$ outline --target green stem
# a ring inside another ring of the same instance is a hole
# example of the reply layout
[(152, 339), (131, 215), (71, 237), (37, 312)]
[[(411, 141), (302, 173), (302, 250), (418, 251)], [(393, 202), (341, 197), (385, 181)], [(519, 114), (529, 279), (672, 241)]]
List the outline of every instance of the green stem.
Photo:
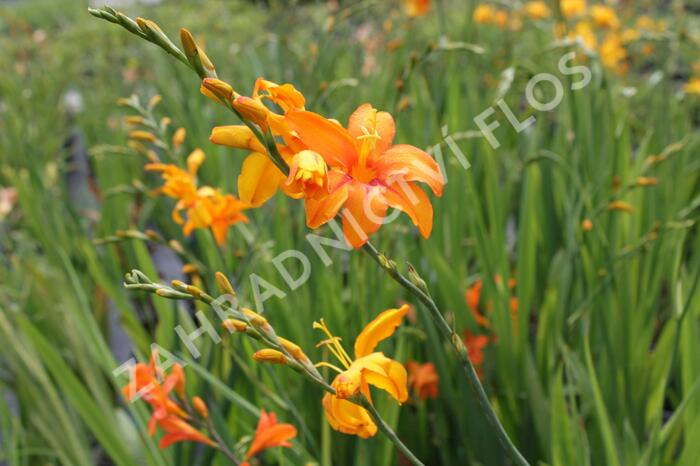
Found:
[(415, 466), (425, 466), (398, 437), (396, 433), (391, 428), (384, 420), (376, 409), (366, 398), (363, 397), (356, 402), (359, 404), (369, 412), (373, 420), (381, 431), (386, 435), (403, 455)]
[(459, 336), (450, 326), (431, 297), (398, 271), (393, 262), (389, 260), (382, 254), (368, 241), (363, 247), (364, 251), (378, 263), (395, 281), (412, 294), (425, 306), (436, 326), (443, 336), (452, 346), (466, 375), (469, 386), (476, 399), (483, 414), (494, 429), (498, 439), (506, 453), (517, 466), (530, 466), (527, 461), (513, 443), (495, 413), (486, 393), (468, 356), (467, 349)]

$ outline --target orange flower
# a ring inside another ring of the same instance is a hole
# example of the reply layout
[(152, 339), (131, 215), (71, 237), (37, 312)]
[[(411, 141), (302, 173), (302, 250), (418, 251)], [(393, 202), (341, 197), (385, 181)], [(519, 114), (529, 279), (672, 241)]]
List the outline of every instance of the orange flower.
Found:
[(551, 14), (550, 10), (546, 3), (542, 1), (530, 1), (525, 4), (524, 8), (526, 15), (532, 19), (539, 20), (548, 18)]
[(569, 18), (581, 15), (585, 12), (587, 7), (586, 0), (560, 0), (560, 6), (562, 14), (566, 17)]
[(187, 171), (173, 164), (151, 163), (145, 165), (145, 171), (160, 172), (165, 184), (157, 191), (169, 197), (181, 200), (188, 205), (197, 199), (197, 181), (196, 176), (199, 168), (205, 159), (205, 155), (200, 149), (196, 149), (187, 157)]
[(297, 430), (293, 425), (285, 423), (277, 423), (276, 415), (272, 412), (266, 413), (264, 409), (261, 412), (254, 438), (252, 442), (241, 466), (249, 466), (249, 460), (256, 455), (266, 449), (277, 447), (283, 447), (288, 448), (292, 446), (289, 441), (297, 436)]
[[(242, 211), (248, 207), (245, 203), (239, 200), (234, 196), (230, 194), (224, 195), (219, 191), (209, 187), (203, 187), (198, 192), (198, 200), (187, 212), (188, 219), (183, 228), (185, 235), (189, 235), (196, 228), (210, 228), (216, 240), (217, 244), (224, 245), (229, 227), (239, 222), (246, 223), (250, 220)], [(175, 220), (182, 224), (182, 218), (178, 214)]]
[(482, 279), (478, 279), (465, 293), (465, 300), (472, 314), (474, 321), (479, 325), (486, 328), (490, 328), (490, 321), (480, 312), (479, 307), (483, 285)]
[(411, 17), (415, 17), (422, 16), (426, 15), (430, 10), (431, 0), (403, 0), (402, 4), (407, 15)]
[(409, 375), (408, 382), (414, 392), (419, 399), (424, 400), (428, 398), (437, 398), (439, 393), (439, 377), (436, 371), (434, 364), (429, 362), (428, 363), (420, 364), (414, 361), (409, 361), (406, 365)]
[[(286, 177), (272, 161), (267, 154), (267, 150), (256, 138), (252, 131), (245, 125), (216, 126), (211, 132), (210, 141), (216, 144), (250, 151), (243, 164), (238, 180), (238, 192), (242, 200), (254, 207), (260, 206), (272, 197), (280, 188), (293, 198), (300, 198), (301, 194), (285, 187)], [(259, 77), (256, 82), (252, 97), (237, 96), (232, 103), (242, 115), (260, 126), (264, 130), (270, 129), (273, 135), (281, 137), (284, 143), (276, 146), (287, 163), (291, 162), (293, 154), (306, 149), (290, 130), (284, 117), (269, 110), (263, 103), (264, 99), (271, 101), (285, 112), (304, 110), (305, 98), (292, 84), (279, 85)]]
[(169, 415), (158, 421), (158, 425), (164, 430), (165, 434), (159, 442), (159, 448), (164, 449), (176, 442), (187, 441), (192, 441), (206, 444), (210, 446), (216, 446), (217, 444), (180, 417), (173, 415)]
[(290, 165), (290, 172), (286, 184), (292, 192), (296, 192), (303, 193), (305, 198), (309, 199), (318, 197), (328, 193), (328, 176), (326, 164), (323, 158), (318, 154), (309, 150), (304, 150), (295, 154)]
[(591, 16), (594, 22), (598, 27), (606, 29), (616, 29), (620, 26), (620, 22), (615, 11), (611, 7), (603, 5), (595, 5), (591, 7)]
[(483, 368), (484, 356), (483, 349), (489, 344), (490, 340), (489, 336), (473, 334), (467, 329), (463, 333), (463, 340), (468, 352), (468, 356), (474, 367), (480, 379), (483, 379)]
[(149, 364), (140, 363), (135, 366), (132, 372), (132, 381), (122, 388), (122, 393), (128, 401), (133, 401), (138, 395), (152, 407), (153, 411), (148, 423), (148, 429), (151, 436), (155, 434), (157, 425), (166, 433), (159, 443), (160, 448), (165, 448), (176, 442), (189, 440), (213, 446), (217, 445), (211, 439), (188, 423), (189, 416), (177, 402), (170, 395), (174, 391), (177, 397), (184, 400), (185, 377), (182, 367), (178, 364), (173, 365), (171, 373), (167, 375), (156, 365), (157, 354), (153, 353)]
[(346, 238), (353, 247), (359, 248), (368, 240), (368, 236), (379, 229), (390, 206), (406, 212), (425, 238), (429, 237), (432, 228), (433, 212), (428, 195), (414, 182), (419, 181), (428, 184), (436, 196), (441, 196), (444, 184), (444, 179), (436, 162), (424, 151), (409, 145), (393, 145), (395, 130), (394, 120), (389, 113), (376, 111), (370, 104), (363, 104), (351, 115), (347, 130), (336, 122), (329, 120), (318, 114), (306, 111), (292, 111), (287, 113), (286, 118), (290, 128), (307, 148), (319, 154), (329, 166), (329, 191), (326, 195), (305, 200), (307, 225), (312, 228), (317, 228), (331, 220), (343, 207), (343, 227)]
[(326, 417), (332, 428), (343, 433), (357, 435), (363, 439), (376, 435), (377, 427), (366, 410), (347, 399), (361, 394), (371, 402), (370, 385), (386, 391), (391, 396), (401, 404), (408, 398), (407, 373), (403, 365), (387, 357), (382, 352), (373, 352), (379, 343), (392, 335), (408, 311), (409, 305), (404, 305), (398, 309), (390, 309), (381, 313), (363, 329), (356, 339), (354, 347), (355, 359), (351, 358), (340, 343), (340, 339), (333, 336), (323, 320), (314, 323), (314, 328), (322, 330), (329, 338), (320, 344), (325, 345), (340, 362), (344, 370), (323, 361), (316, 365), (328, 367), (339, 373), (330, 385), (337, 391), (334, 395), (327, 393), (324, 397), (322, 403), (326, 413)]

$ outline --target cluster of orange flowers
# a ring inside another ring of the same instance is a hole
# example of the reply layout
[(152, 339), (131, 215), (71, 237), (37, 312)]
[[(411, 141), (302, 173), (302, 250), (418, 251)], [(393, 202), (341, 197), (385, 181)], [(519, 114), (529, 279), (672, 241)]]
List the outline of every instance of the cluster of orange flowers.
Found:
[[(639, 17), (633, 27), (623, 28), (622, 23), (615, 10), (611, 6), (597, 4), (589, 6), (587, 0), (560, 0), (559, 7), (565, 22), (552, 22), (552, 30), (555, 37), (581, 41), (587, 48), (598, 53), (604, 66), (621, 74), (625, 73), (629, 66), (629, 47), (631, 43), (638, 41), (644, 36), (664, 32), (667, 28), (663, 21), (655, 21), (647, 16)], [(493, 25), (501, 28), (520, 29), (524, 20), (542, 21), (551, 19), (555, 16), (545, 1), (530, 1), (523, 4), (521, 9), (513, 12), (487, 4), (479, 4), (472, 15), (477, 24)], [(653, 53), (653, 46), (647, 42), (642, 46), (642, 53), (648, 56)]]
[[(257, 80), (251, 97), (241, 96), (229, 85), (217, 79), (209, 78), (203, 80), (202, 92), (217, 101), (229, 105), (245, 119), (274, 137), (274, 147), (264, 147), (248, 125), (234, 125), (213, 128), (210, 140), (215, 143), (248, 151), (238, 181), (238, 190), (242, 200), (252, 206), (258, 206), (270, 199), (278, 189), (293, 198), (304, 199), (307, 225), (315, 230), (341, 213), (344, 233), (349, 244), (357, 249), (365, 244), (369, 236), (380, 228), (390, 206), (406, 213), (424, 236), (428, 237), (432, 228), (433, 210), (428, 196), (415, 182), (425, 182), (438, 197), (442, 194), (444, 179), (437, 163), (425, 152), (413, 146), (393, 143), (395, 132), (394, 120), (389, 113), (378, 111), (369, 104), (363, 104), (351, 115), (346, 129), (337, 121), (306, 110), (304, 96), (290, 84), (279, 85), (261, 78)], [(282, 114), (275, 113), (265, 105), (266, 100), (282, 109)], [(279, 168), (280, 164), (289, 166), (289, 173), (285, 175)]]
[[(468, 355), (480, 378), (483, 378), (483, 369), (484, 355), (483, 350), (491, 343), (496, 341), (497, 337), (495, 333), (489, 336), (485, 333), (473, 334), (469, 329), (465, 329), (463, 333), (463, 339), (468, 351)], [(465, 293), (465, 300), (475, 322), (480, 328), (482, 332), (485, 332), (491, 329), (491, 321), (481, 310), (483, 281), (479, 278)], [(517, 297), (510, 297), (510, 307), (511, 315), (514, 322), (517, 317), (519, 303)], [(508, 289), (513, 290), (516, 285), (515, 279), (510, 279), (508, 283)], [(491, 312), (492, 304), (488, 302), (485, 305), (487, 312)], [(493, 280), (498, 284), (502, 281), (500, 276), (496, 275)]]
[[(158, 426), (165, 433), (159, 441), (159, 448), (165, 448), (177, 442), (190, 441), (201, 443), (217, 448), (225, 448), (192, 424), (196, 423), (208, 429), (214, 429), (209, 421), (209, 412), (205, 403), (199, 396), (194, 396), (188, 404), (185, 392), (185, 377), (183, 367), (175, 362), (168, 374), (157, 365), (157, 354), (153, 353), (149, 364), (141, 363), (134, 366), (129, 383), (121, 391), (128, 401), (143, 400), (151, 406), (152, 414), (148, 424), (149, 435), (154, 436)], [(261, 410), (259, 421), (252, 441), (245, 455), (242, 466), (247, 466), (250, 459), (264, 450), (276, 447), (291, 447), (289, 441), (297, 436), (297, 430), (293, 425), (277, 422), (275, 414)]]

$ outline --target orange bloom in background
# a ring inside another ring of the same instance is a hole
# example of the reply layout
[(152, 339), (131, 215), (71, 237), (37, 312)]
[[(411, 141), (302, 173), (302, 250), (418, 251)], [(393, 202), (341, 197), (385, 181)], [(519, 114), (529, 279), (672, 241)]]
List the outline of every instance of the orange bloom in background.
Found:
[(335, 395), (328, 393), (324, 395), (322, 403), (326, 413), (326, 418), (333, 429), (348, 434), (357, 435), (362, 438), (368, 438), (376, 434), (377, 428), (366, 409), (347, 400), (359, 394), (363, 395), (371, 402), (370, 384), (383, 390), (400, 403), (404, 402), (408, 399), (407, 372), (403, 365), (387, 357), (382, 352), (373, 352), (379, 343), (393, 334), (410, 308), (407, 304), (398, 309), (390, 309), (381, 313), (363, 329), (356, 339), (354, 347), (355, 359), (353, 360), (343, 348), (338, 337), (333, 336), (323, 320), (314, 323), (313, 327), (321, 330), (329, 337), (319, 345), (325, 345), (341, 364), (344, 369), (323, 362), (316, 365), (329, 367), (339, 373), (330, 385), (337, 391)]
[(474, 10), (473, 17), (474, 21), (478, 24), (490, 24), (494, 22), (496, 11), (494, 7), (488, 4), (479, 4)]
[(393, 145), (395, 130), (394, 120), (389, 113), (377, 111), (369, 104), (363, 104), (351, 115), (347, 130), (339, 124), (313, 112), (295, 111), (287, 113), (286, 118), (290, 127), (308, 149), (320, 155), (330, 168), (328, 173), (329, 193), (316, 198), (307, 198), (305, 202), (307, 226), (317, 228), (334, 218), (343, 207), (343, 229), (347, 240), (355, 249), (365, 244), (369, 236), (380, 228), (389, 207), (397, 208), (408, 215), (424, 237), (428, 237), (432, 229), (433, 211), (428, 195), (414, 182), (419, 181), (427, 184), (438, 197), (442, 195), (444, 179), (437, 163), (424, 151), (409, 145)]
[[(187, 220), (183, 228), (185, 235), (189, 235), (196, 228), (210, 228), (218, 245), (224, 245), (229, 228), (233, 225), (240, 222), (245, 223), (249, 221), (248, 217), (242, 213), (244, 209), (248, 208), (247, 204), (239, 200), (234, 196), (230, 194), (223, 194), (218, 190), (206, 186), (198, 191), (199, 197), (197, 202), (187, 212)], [(179, 223), (182, 223), (182, 219), (178, 215)]]
[[(474, 320), (479, 326), (487, 329), (491, 327), (491, 321), (480, 310), (481, 297), (483, 286), (483, 281), (479, 278), (465, 293), (465, 300)], [(511, 297), (509, 303), (511, 313), (514, 320), (517, 316), (519, 305), (517, 297)], [(512, 290), (516, 287), (516, 280), (512, 278), (508, 282), (508, 288)], [(494, 277), (495, 284), (499, 284), (503, 281), (499, 274)], [(486, 309), (490, 312), (491, 308), (491, 304), (487, 302)]]
[(626, 48), (624, 46), (621, 36), (615, 33), (609, 33), (599, 47), (599, 52), (602, 64), (606, 67), (621, 73), (626, 72), (625, 63), (624, 63), (628, 56)]
[(173, 164), (151, 163), (145, 165), (145, 171), (160, 172), (165, 184), (158, 191), (158, 192), (181, 201), (184, 207), (188, 206), (197, 199), (197, 180), (196, 176), (199, 168), (205, 159), (205, 155), (202, 150), (196, 149), (187, 157), (187, 171)]
[(586, 12), (587, 6), (586, 0), (560, 0), (560, 8), (562, 13), (565, 17), (570, 18), (582, 15)]
[(700, 95), (700, 78), (695, 77), (697, 78), (693, 78), (687, 83), (683, 86), (683, 91), (687, 94), (689, 94)]
[(261, 410), (260, 417), (253, 440), (241, 466), (249, 466), (249, 460), (264, 450), (276, 447), (283, 447), (288, 448), (292, 446), (289, 441), (297, 436), (297, 430), (293, 425), (285, 423), (278, 423), (275, 414), (271, 412), (266, 414), (265, 409)]
[(403, 0), (402, 4), (405, 11), (408, 16), (413, 17), (423, 16), (427, 14), (430, 10), (431, 4), (431, 0)]
[(463, 340), (468, 352), (468, 356), (474, 367), (480, 380), (483, 380), (483, 369), (484, 355), (483, 350), (487, 347), (491, 340), (487, 335), (472, 334), (467, 328), (463, 333)]
[(153, 411), (148, 423), (149, 434), (153, 436), (159, 426), (165, 433), (159, 443), (159, 448), (165, 448), (176, 442), (185, 441), (193, 441), (213, 446), (217, 445), (203, 433), (187, 422), (189, 416), (176, 400), (171, 397), (173, 391), (179, 399), (184, 400), (185, 375), (182, 367), (178, 364), (174, 364), (170, 374), (165, 374), (156, 364), (157, 355), (153, 353), (149, 364), (139, 363), (132, 369), (130, 382), (122, 388), (122, 392), (127, 401), (134, 401), (138, 396), (152, 407)]
[(406, 365), (409, 375), (408, 382), (412, 390), (420, 400), (424, 400), (428, 398), (437, 398), (439, 394), (439, 377), (436, 371), (434, 364), (429, 362), (421, 364), (414, 361), (409, 361)]
[(601, 28), (608, 29), (616, 29), (620, 27), (620, 22), (615, 11), (611, 7), (603, 5), (593, 5), (590, 11), (592, 19), (595, 25)]
[[(196, 176), (198, 170), (205, 158), (204, 153), (197, 148), (187, 159), (187, 171), (173, 164), (147, 164), (144, 168), (148, 171), (160, 172), (165, 182), (157, 191), (167, 196), (178, 200), (172, 213), (172, 217), (175, 222), (183, 226), (183, 233), (188, 237), (195, 228), (210, 228), (218, 244), (223, 245), (225, 241), (229, 227), (239, 222), (248, 223), (248, 218), (241, 212), (248, 208), (248, 204), (239, 200), (231, 194), (224, 195), (218, 190), (208, 186), (198, 188)], [(182, 212), (186, 212), (187, 220), (182, 217)]]
[(524, 9), (525, 13), (528, 17), (532, 19), (539, 20), (545, 19), (551, 16), (551, 11), (544, 1), (530, 1), (525, 4)]

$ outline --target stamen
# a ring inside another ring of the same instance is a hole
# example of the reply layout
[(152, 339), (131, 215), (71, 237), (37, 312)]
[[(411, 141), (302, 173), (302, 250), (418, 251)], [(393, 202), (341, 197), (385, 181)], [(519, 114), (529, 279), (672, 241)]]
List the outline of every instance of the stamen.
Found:
[(320, 322), (313, 322), (313, 328), (323, 331), (329, 338), (325, 343), (337, 359), (347, 368), (352, 364), (352, 360), (339, 342), (340, 341), (337, 337), (333, 336), (325, 323), (324, 319), (320, 319)]
[(339, 373), (343, 373), (344, 371), (336, 366), (332, 364), (325, 362), (320, 362), (313, 365), (318, 368), (321, 367), (326, 367), (331, 369)]

